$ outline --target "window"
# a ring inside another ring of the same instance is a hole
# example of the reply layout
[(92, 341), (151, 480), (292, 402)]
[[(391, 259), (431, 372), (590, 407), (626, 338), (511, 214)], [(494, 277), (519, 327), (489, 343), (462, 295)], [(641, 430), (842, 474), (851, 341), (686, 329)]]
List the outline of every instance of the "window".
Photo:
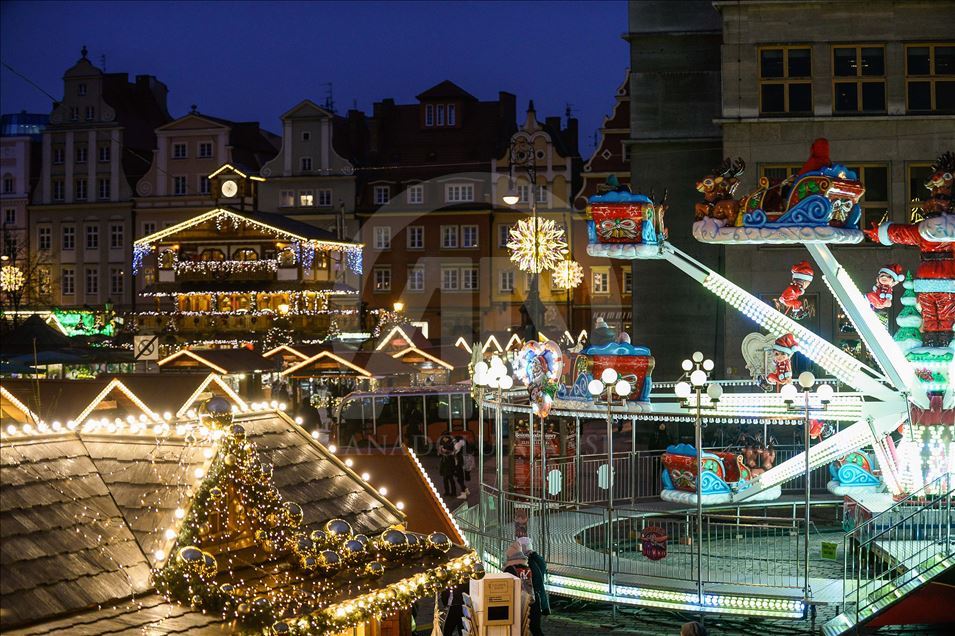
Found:
[(125, 227), (121, 224), (115, 223), (110, 225), (110, 249), (123, 249), (125, 240)]
[(58, 178), (53, 180), (52, 184), (53, 194), (53, 200), (58, 201), (63, 201), (65, 188), (64, 187), (64, 179)]
[(445, 126), (445, 105), (439, 104), (436, 108), (436, 125), (440, 127)]
[(906, 45), (906, 81), (907, 111), (912, 112), (929, 112), (946, 113), (955, 112), (955, 43), (921, 44)]
[(421, 265), (416, 265), (408, 268), (408, 275), (407, 290), (412, 291), (419, 292), (424, 290), (425, 267)]
[(760, 97), (760, 114), (812, 114), (811, 64), (811, 49), (807, 47), (774, 47), (759, 49)]
[(310, 131), (303, 131), (301, 136), (302, 140), (306, 142), (310, 141)]
[(834, 99), (833, 110), (837, 113), (882, 112), (886, 111), (885, 84), (885, 67), (884, 63), (885, 51), (884, 46), (859, 46), (849, 47), (837, 46), (832, 49), (832, 56), (834, 84)]
[(109, 199), (111, 194), (111, 182), (109, 178), (100, 178), (98, 181), (99, 199)]
[(76, 148), (76, 163), (86, 163), (88, 158), (88, 150), (87, 146), (83, 145), (78, 145)]
[(124, 292), (124, 271), (120, 268), (110, 268), (110, 292), (111, 296), (121, 296)]
[(447, 104), (447, 122), (448, 126), (456, 126), (456, 108), (455, 104)]
[(502, 224), (498, 226), (498, 247), (501, 248), (507, 247), (507, 241), (508, 243), (510, 231), (512, 226), (509, 224)]
[(53, 153), (52, 164), (63, 164), (65, 160), (65, 152), (63, 146), (58, 146), (53, 148)]
[(88, 267), (85, 271), (85, 291), (86, 295), (97, 295), (99, 292), (99, 275), (98, 268), (94, 267)]
[(519, 203), (529, 203), (530, 199), (530, 188), (528, 184), (521, 184), (517, 187), (519, 199)]
[(423, 204), (423, 185), (419, 184), (408, 186), (407, 193), (407, 202), (410, 204)]
[(299, 206), (306, 207), (314, 207), (314, 190), (299, 190)]
[(332, 189), (318, 189), (318, 207), (332, 207)]
[(105, 144), (100, 144), (98, 147), (98, 161), (106, 163), (110, 161), (111, 157), (111, 149), (109, 143)]
[(801, 168), (801, 164), (772, 164), (768, 165), (764, 165), (760, 167), (760, 176), (765, 177), (773, 184), (778, 183), (798, 173)]
[(143, 236), (149, 236), (157, 231), (157, 226), (156, 222), (143, 222)]
[(909, 164), (908, 169), (908, 185), (907, 200), (909, 203), (909, 208), (918, 207), (918, 202), (928, 196), (929, 192), (925, 187), (925, 183), (932, 174), (931, 162)]
[(474, 200), (474, 188), (473, 184), (446, 184), (446, 202), (452, 203), (455, 202), (470, 202)]
[(66, 225), (61, 228), (61, 250), (75, 250), (75, 227), (70, 225)]
[(390, 186), (384, 185), (374, 186), (374, 203), (380, 205), (388, 204), (390, 200)]
[(85, 110), (85, 117), (87, 121), (92, 121), (95, 117), (95, 107), (91, 106), (87, 106)]
[(177, 196), (182, 196), (187, 194), (187, 176), (173, 176), (173, 194)]
[(87, 200), (88, 196), (88, 182), (86, 178), (78, 178), (75, 183), (75, 199), (80, 201)]
[(16, 218), (17, 216), (15, 208), (7, 208), (4, 212), (4, 224), (9, 226), (12, 225), (16, 225)]
[(4, 233), (4, 238), (3, 253), (11, 260), (15, 260), (18, 252), (17, 239), (16, 235), (9, 233)]
[(306, 172), (312, 170), (312, 157), (301, 157), (300, 162), (301, 167), (301, 171)]
[(536, 202), (540, 204), (548, 205), (550, 201), (548, 185), (538, 185), (536, 193)]
[(873, 223), (879, 223), (889, 211), (889, 173), (887, 165), (858, 165), (854, 166), (847, 166), (848, 169), (856, 172), (860, 181), (865, 185), (865, 192), (859, 202), (862, 212), (861, 227), (868, 228)]
[(450, 225), (448, 226), (441, 226), (442, 246), (444, 248), (458, 248), (458, 226), (454, 225)]
[(78, 121), (79, 119), (79, 108), (77, 107), (70, 107), (70, 120), (73, 121)]
[(174, 143), (172, 148), (174, 153), (172, 155), (173, 159), (182, 159), (187, 158), (187, 143)]
[(441, 289), (444, 291), (455, 291), (459, 289), (459, 270), (456, 268), (442, 268)]
[(15, 178), (11, 176), (4, 176), (3, 181), (3, 194), (10, 194), (14, 193), (15, 189)]
[(623, 293), (632, 295), (633, 291), (633, 275), (632, 271), (623, 271)]
[(595, 268), (592, 271), (592, 294), (609, 294), (609, 272), (605, 270), (599, 270)]
[(407, 248), (413, 250), (420, 250), (424, 248), (424, 226), (409, 226), (406, 230), (407, 244)]
[(378, 226), (374, 228), (374, 243), (375, 249), (386, 250), (391, 248), (391, 228), (387, 226)]
[(80, 96), (86, 96), (87, 92), (87, 85), (84, 83), (79, 83), (77, 86), (77, 95)]
[(52, 228), (48, 226), (40, 226), (38, 229), (38, 249), (40, 250), (47, 251), (52, 249)]
[(374, 292), (383, 292), (391, 290), (391, 271), (390, 267), (383, 267), (379, 266), (374, 268), (373, 272)]
[(295, 203), (295, 192), (292, 190), (282, 190), (280, 193), (280, 207), (294, 207)]
[(61, 290), (63, 295), (75, 295), (75, 272), (73, 267), (63, 267), (61, 274)]
[(477, 267), (467, 267), (461, 269), (462, 279), (462, 288), (465, 290), (474, 291), (479, 289), (479, 271)]
[(211, 183), (207, 176), (203, 175), (198, 175), (198, 192), (205, 195), (210, 193)]
[(210, 142), (200, 142), (198, 146), (198, 154), (199, 158), (213, 158), (213, 144)]
[(99, 227), (95, 225), (87, 225), (85, 228), (85, 248), (88, 250), (95, 250), (99, 248)]
[(478, 246), (478, 225), (463, 225), (461, 228), (461, 233), (462, 247), (467, 248), (474, 248)]
[(434, 126), (434, 106), (431, 104), (427, 104), (425, 107), (425, 126), (430, 127)]
[(512, 271), (501, 271), (499, 274), (499, 291), (504, 292), (513, 292), (514, 290), (515, 273)]

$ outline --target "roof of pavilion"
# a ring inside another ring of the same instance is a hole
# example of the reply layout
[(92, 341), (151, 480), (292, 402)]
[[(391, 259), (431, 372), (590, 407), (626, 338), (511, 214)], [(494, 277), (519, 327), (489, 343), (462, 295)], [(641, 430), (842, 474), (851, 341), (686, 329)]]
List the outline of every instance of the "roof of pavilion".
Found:
[[(257, 609), (271, 616), (287, 616), (283, 599), (296, 598), (293, 615), (313, 622), (316, 632), (335, 631), (387, 610), (371, 601), (421, 583), (429, 594), (438, 581), (430, 574), (442, 565), (454, 570), (454, 581), (467, 573), (472, 556), (462, 547), (451, 547), (448, 552), (409, 548), (399, 560), (383, 556), (384, 572), (375, 580), (361, 574), (361, 567), (343, 567), (331, 578), (303, 568), (280, 543), (264, 548), (259, 532), (286, 532), (303, 538), (335, 518), (348, 522), (354, 532), (374, 536), (404, 521), (400, 511), (281, 412), (242, 413), (227, 420), (185, 421), (157, 436), (149, 428), (84, 426), (58, 433), (4, 435), (0, 440), (0, 540), (0, 566), (5, 571), (0, 596), (0, 624), (4, 630), (35, 634), (63, 632), (104, 633), (114, 628), (219, 633), (221, 618), (218, 611), (201, 614), (156, 596), (156, 585), (179, 578), (187, 560), (174, 556), (191, 546), (214, 555), (219, 565), (212, 579), (202, 578), (214, 592), (227, 582), (243, 589), (235, 594), (267, 595), (276, 611)], [(272, 493), (267, 500), (245, 499), (250, 478)], [(277, 523), (266, 519), (267, 508), (298, 511)], [(209, 534), (210, 514), (222, 515), (220, 534)], [(213, 492), (218, 488), (228, 493), (225, 506), (218, 505)], [(241, 624), (253, 620), (239, 615)]]
[(303, 360), (290, 366), (283, 371), (281, 375), (295, 377), (313, 377), (325, 375), (350, 375), (368, 378), (401, 375), (414, 375), (416, 369), (386, 353), (374, 351), (360, 351), (337, 348), (326, 348)]
[(178, 351), (158, 361), (158, 365), (161, 370), (191, 370), (205, 372), (211, 371), (222, 374), (231, 374), (275, 370), (276, 360), (271, 360), (254, 351), (245, 348), (227, 349), (190, 349), (186, 348)]

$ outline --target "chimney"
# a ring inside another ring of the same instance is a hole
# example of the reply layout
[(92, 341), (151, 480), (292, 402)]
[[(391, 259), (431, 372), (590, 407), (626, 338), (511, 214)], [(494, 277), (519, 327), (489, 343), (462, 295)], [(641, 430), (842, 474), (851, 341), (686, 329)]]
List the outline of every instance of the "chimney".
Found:
[(545, 125), (553, 135), (559, 135), (561, 131), (561, 118), (558, 116), (549, 116), (545, 118)]
[(579, 143), (578, 120), (574, 117), (568, 117), (566, 127), (563, 133), (566, 146), (571, 150), (573, 155), (579, 155)]

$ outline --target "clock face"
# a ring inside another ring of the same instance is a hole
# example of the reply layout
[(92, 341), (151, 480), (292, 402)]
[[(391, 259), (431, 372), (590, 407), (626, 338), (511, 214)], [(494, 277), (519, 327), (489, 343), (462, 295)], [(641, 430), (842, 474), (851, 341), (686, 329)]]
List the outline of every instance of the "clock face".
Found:
[(221, 190), (222, 195), (227, 198), (231, 198), (235, 196), (238, 191), (238, 187), (237, 183), (233, 180), (227, 180), (222, 183)]

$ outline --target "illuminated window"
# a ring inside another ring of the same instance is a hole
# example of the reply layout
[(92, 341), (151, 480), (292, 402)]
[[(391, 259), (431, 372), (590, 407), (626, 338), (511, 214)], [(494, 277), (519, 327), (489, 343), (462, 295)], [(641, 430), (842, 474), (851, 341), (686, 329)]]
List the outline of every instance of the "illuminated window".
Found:
[(374, 291), (377, 292), (391, 291), (391, 267), (376, 266), (373, 270), (373, 275)]
[(592, 268), (592, 294), (609, 294), (609, 272), (605, 268), (603, 269)]
[(886, 111), (885, 82), (885, 46), (833, 46), (832, 51), (832, 60), (834, 83), (834, 99), (833, 108), (836, 113), (881, 112)]
[(314, 190), (299, 190), (299, 206), (304, 207), (314, 207)]
[(812, 114), (811, 49), (806, 45), (796, 47), (773, 47), (759, 48), (759, 62), (760, 114)]
[(906, 102), (908, 112), (925, 112), (948, 113), (955, 112), (955, 42), (941, 44), (916, 44), (906, 45)]

